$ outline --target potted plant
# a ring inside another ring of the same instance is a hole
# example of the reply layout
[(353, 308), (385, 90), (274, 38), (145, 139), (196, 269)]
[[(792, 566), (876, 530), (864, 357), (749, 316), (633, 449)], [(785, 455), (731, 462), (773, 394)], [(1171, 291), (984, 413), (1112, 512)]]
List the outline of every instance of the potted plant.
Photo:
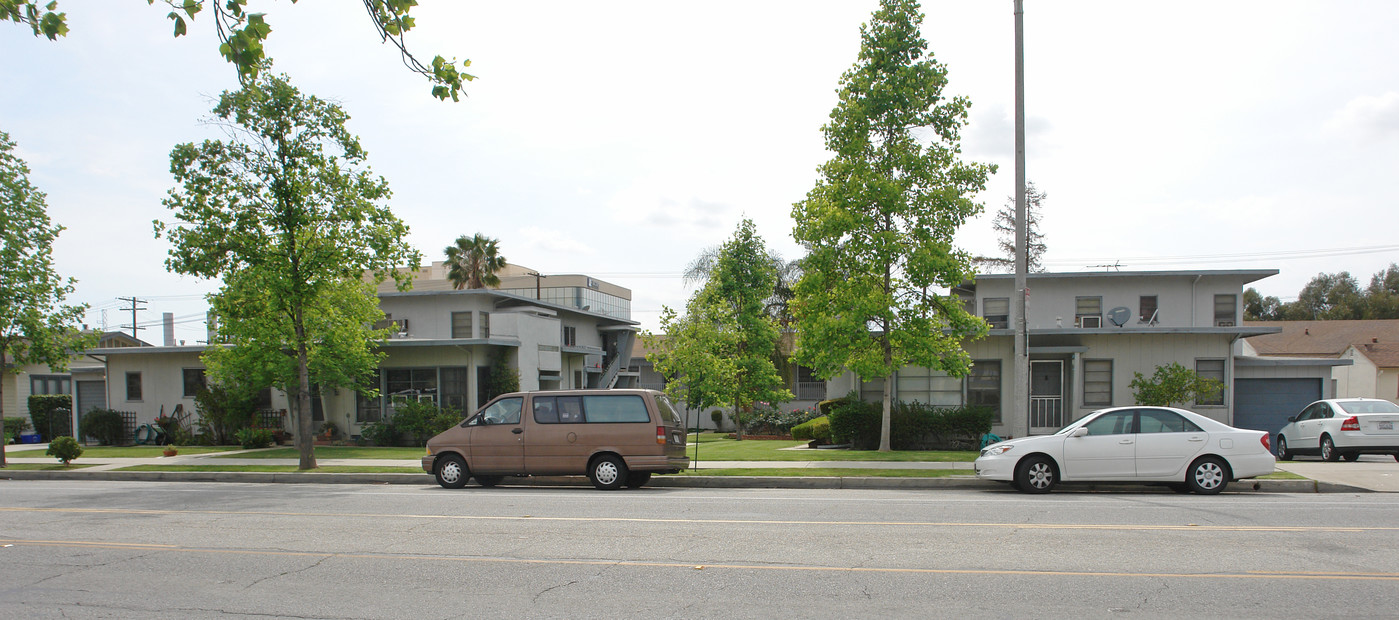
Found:
[(172, 457), (177, 455), (178, 451), (177, 447), (172, 444), (167, 444), (163, 450), (163, 455), (166, 457)]
[(338, 426), (333, 422), (329, 421), (325, 421), (322, 425), (320, 429), (325, 440), (329, 441), (335, 438), (339, 432)]

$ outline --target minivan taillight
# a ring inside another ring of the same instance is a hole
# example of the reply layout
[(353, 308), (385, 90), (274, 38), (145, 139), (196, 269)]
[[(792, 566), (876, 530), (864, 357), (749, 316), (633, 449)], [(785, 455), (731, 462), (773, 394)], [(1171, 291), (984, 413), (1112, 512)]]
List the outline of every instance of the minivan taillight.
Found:
[(663, 426), (658, 426), (656, 438), (658, 445), (664, 445), (667, 443), (667, 439), (666, 428)]
[(1351, 416), (1342, 423), (1340, 431), (1360, 431), (1360, 426), (1357, 417)]
[(1270, 452), (1272, 451), (1270, 443), (1270, 434), (1265, 433), (1259, 438), (1262, 444), (1266, 451)]

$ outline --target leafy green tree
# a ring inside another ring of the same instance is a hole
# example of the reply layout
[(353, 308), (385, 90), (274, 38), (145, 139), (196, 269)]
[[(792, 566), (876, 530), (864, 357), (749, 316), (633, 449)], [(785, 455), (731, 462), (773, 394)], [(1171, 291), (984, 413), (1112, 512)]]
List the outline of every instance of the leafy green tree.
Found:
[[(220, 44), (219, 52), (227, 61), (235, 66), (243, 85), (255, 82), (266, 59), (264, 44), (272, 31), (263, 13), (248, 13), (249, 0), (160, 0), (172, 9), (166, 16), (174, 23), (174, 37), (187, 34), (187, 20), (193, 20), (207, 5), (211, 7)], [(411, 70), (428, 78), (432, 85), (432, 95), (440, 99), (459, 100), (463, 82), (473, 80), (473, 76), (458, 69), (456, 60), (435, 56), (429, 66), (422, 65), (408, 50), (403, 36), (416, 25), (410, 13), (417, 0), (361, 0), (382, 42), (390, 42), (400, 51), (404, 64)], [(30, 27), (34, 35), (56, 40), (69, 32), (65, 13), (57, 11), (57, 0), (44, 3), (40, 0), (0, 0), (0, 20), (7, 20)], [(463, 69), (472, 63), (468, 60), (461, 63)], [(155, 4), (156, 0), (147, 0), (149, 6)]]
[(1363, 318), (1370, 319), (1399, 319), (1399, 264), (1391, 263), (1390, 267), (1375, 274), (1364, 293), (1363, 312)]
[(446, 247), (444, 251), (448, 268), (447, 276), (456, 289), (479, 289), (489, 287), (494, 288), (500, 286), (500, 279), (495, 273), (506, 268), (506, 259), (499, 254), (498, 240), (477, 233), (472, 237), (460, 236), (453, 245)]
[[(1016, 203), (1014, 197), (1010, 197), (1007, 202), (997, 213), (992, 223), (993, 228), (999, 235), (998, 245), (1004, 257), (976, 257), (975, 262), (979, 266), (994, 270), (1014, 271), (1015, 265)], [(1031, 272), (1045, 272), (1042, 258), (1047, 249), (1043, 234), (1039, 230), (1040, 210), (1047, 195), (1037, 189), (1033, 182), (1028, 182), (1026, 190), (1027, 269)]]
[[(74, 291), (75, 280), (61, 278), (54, 269), (51, 245), (64, 228), (51, 222), (48, 216), (44, 193), (28, 181), (29, 170), (25, 162), (14, 154), (16, 146), (7, 133), (0, 131), (0, 363), (0, 373), (17, 373), (27, 364), (43, 364), (58, 372), (66, 369), (71, 354), (97, 344), (94, 336), (82, 334), (77, 325), (87, 308), (86, 304), (64, 305), (64, 299)], [(6, 465), (4, 446), (0, 442), (0, 468)]]
[[(768, 258), (776, 275), (772, 293), (765, 303), (765, 312), (784, 327), (792, 323), (790, 303), (794, 295), (794, 288), (802, 273), (801, 259), (787, 260), (776, 250), (768, 250)], [(703, 284), (708, 281), (716, 267), (721, 246), (713, 246), (704, 249), (686, 268), (683, 277), (687, 284)]]
[[(220, 337), (231, 347), (211, 347), (203, 357), (214, 383), (272, 385), (286, 392), (292, 404), (301, 469), (315, 468), (311, 399), (313, 381), (323, 389), (343, 387), (369, 390), (382, 353), (375, 349), (389, 331), (369, 328), (382, 317), (374, 287), (391, 274), (401, 291), (409, 286), (408, 274), (417, 269), (421, 255), (404, 243), (409, 228), (382, 203), (391, 195), (386, 181), (368, 171), (365, 151), (345, 127), (348, 116), (335, 104), (303, 95), (283, 77), (265, 72), (257, 83), (222, 95), (213, 112), (233, 138), (177, 145), (171, 153), (171, 169), (177, 184), (163, 203), (174, 212), (175, 223), (154, 222), (156, 236), (166, 235), (172, 244), (166, 266), (176, 273), (223, 280), (221, 289), (209, 298), (219, 321)], [(406, 262), (410, 270), (393, 269)]]
[(1285, 305), (1282, 310), (1283, 318), (1287, 320), (1342, 320), (1362, 318), (1364, 301), (1357, 281), (1346, 270), (1335, 274), (1320, 273), (1309, 281), (1299, 293), (1296, 301)]
[(773, 362), (779, 336), (777, 321), (765, 309), (777, 277), (771, 257), (751, 220), (744, 219), (731, 239), (720, 247), (706, 283), (688, 302), (685, 317), (679, 317), (668, 307), (663, 309), (661, 328), (668, 336), (661, 339), (647, 333), (648, 358), (661, 374), (679, 379), (667, 383), (667, 393), (694, 408), (729, 406), (740, 414), (733, 417), (739, 423), (738, 438), (742, 437), (742, 416), (757, 402), (784, 402), (793, 399)]
[(1151, 379), (1147, 379), (1140, 372), (1134, 373), (1134, 378), (1129, 385), (1133, 390), (1136, 404), (1154, 406), (1176, 406), (1217, 398), (1225, 386), (1221, 381), (1200, 376), (1194, 371), (1174, 362), (1168, 365), (1157, 367)]
[[(798, 328), (797, 361), (830, 378), (847, 368), (868, 379), (887, 377), (906, 365), (918, 365), (964, 376), (971, 360), (959, 343), (986, 334), (986, 323), (965, 311), (956, 297), (939, 293), (972, 277), (971, 256), (952, 247), (957, 228), (983, 208), (970, 197), (983, 190), (995, 166), (960, 162), (960, 129), (967, 121), (968, 99), (943, 97), (947, 69), (926, 52), (927, 44), (919, 32), (922, 16), (913, 0), (884, 0), (870, 22), (861, 27), (862, 43), (858, 62), (840, 78), (839, 102), (824, 129), (827, 149), (835, 155), (819, 169), (821, 177), (805, 199), (793, 207), (794, 237), (810, 249), (792, 307)], [(892, 381), (885, 381), (879, 450), (890, 450)]]
[(1254, 288), (1250, 287), (1243, 292), (1243, 307), (1245, 320), (1258, 321), (1271, 321), (1282, 320), (1282, 305), (1279, 298), (1274, 296), (1264, 296)]

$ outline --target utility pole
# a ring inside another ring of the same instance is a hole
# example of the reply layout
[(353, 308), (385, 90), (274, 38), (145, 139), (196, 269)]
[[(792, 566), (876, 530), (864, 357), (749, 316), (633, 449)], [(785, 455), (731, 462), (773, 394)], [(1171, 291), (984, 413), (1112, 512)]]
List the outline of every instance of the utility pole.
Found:
[[(138, 307), (138, 304), (146, 303), (146, 300), (141, 300), (133, 296), (134, 297), (119, 297), (118, 300), (130, 302), (131, 306), (130, 311), (132, 315), (132, 322), (130, 326), (133, 339), (139, 340), (138, 334), (138, 330), (145, 327), (138, 327), (137, 314), (138, 310), (145, 310), (145, 307)], [(124, 325), (119, 327), (119, 329), (129, 327)]]
[(541, 292), (541, 278), (548, 277), (538, 272), (527, 272), (526, 275), (530, 275), (536, 277), (536, 301), (542, 301)]
[[(1030, 369), (1027, 322), (1028, 301), (1027, 276), (1027, 235), (1024, 77), (1023, 22), (1023, 0), (1014, 0), (1015, 76), (1016, 229), (1015, 234), (1015, 300), (1014, 389), (1014, 395), (1012, 420), (1021, 419), (1025, 420), (1025, 434), (1029, 434), (1032, 424), (1030, 412)], [(1019, 426), (1017, 421), (1011, 427)]]

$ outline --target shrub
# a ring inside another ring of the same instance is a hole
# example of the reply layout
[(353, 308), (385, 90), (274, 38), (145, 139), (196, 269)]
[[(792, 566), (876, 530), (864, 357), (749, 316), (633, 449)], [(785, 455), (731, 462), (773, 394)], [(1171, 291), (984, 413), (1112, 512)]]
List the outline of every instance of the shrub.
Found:
[[(54, 439), (56, 430), (67, 430), (68, 424), (66, 413), (71, 412), (72, 402), (71, 395), (63, 394), (31, 395), (28, 399), (28, 405), (34, 430), (41, 436), (41, 441), (50, 441)], [(56, 414), (61, 410), (63, 414)]]
[(126, 443), (131, 438), (126, 435), (125, 424), (121, 413), (110, 409), (93, 409), (82, 415), (81, 419), (80, 428), (84, 436), (95, 439), (105, 445), (117, 445)]
[(711, 412), (711, 418), (714, 423), (716, 430), (721, 431), (723, 430), (723, 423), (724, 415), (721, 410), (716, 409)]
[(242, 389), (232, 389), (216, 385), (212, 385), (196, 393), (195, 399), (200, 418), (198, 424), (198, 433), (211, 435), (213, 443), (222, 445), (232, 442), (239, 430), (251, 426), (257, 407), (256, 393)]
[(82, 448), (72, 436), (62, 436), (54, 439), (50, 444), (45, 455), (53, 456), (61, 461), (66, 465), (80, 456), (84, 452)]
[(850, 444), (853, 449), (862, 450), (878, 449), (882, 413), (879, 405), (860, 401), (857, 395), (853, 393), (842, 398), (824, 402), (830, 425), (832, 442), (839, 444)]
[(5, 417), (3, 420), (3, 434), (7, 437), (13, 438), (19, 436), (22, 432), (30, 427), (29, 421), (21, 417)]
[(819, 444), (831, 444), (831, 429), (829, 420), (827, 416), (822, 416), (792, 427), (791, 432), (793, 439), (802, 440), (815, 441)]
[[(936, 407), (916, 402), (911, 403), (895, 402), (891, 414), (891, 448), (897, 450), (942, 449), (972, 449), (981, 435), (990, 432), (995, 413), (990, 409), (980, 406)], [(850, 443), (853, 449), (868, 450), (878, 449), (882, 413), (880, 404), (862, 402), (853, 394), (846, 397), (821, 403), (820, 408), (828, 411), (832, 443)]]
[(819, 412), (814, 408), (792, 410), (787, 412), (783, 412), (773, 405), (763, 402), (755, 403), (752, 410), (739, 416), (742, 421), (744, 433), (754, 435), (788, 435), (793, 427), (819, 416)]
[(273, 443), (272, 431), (268, 429), (246, 427), (236, 431), (236, 436), (239, 442), (244, 449), (256, 449), (270, 447)]
[(399, 431), (391, 420), (381, 420), (364, 425), (361, 430), (361, 436), (369, 445), (376, 446), (391, 446), (396, 445)]

